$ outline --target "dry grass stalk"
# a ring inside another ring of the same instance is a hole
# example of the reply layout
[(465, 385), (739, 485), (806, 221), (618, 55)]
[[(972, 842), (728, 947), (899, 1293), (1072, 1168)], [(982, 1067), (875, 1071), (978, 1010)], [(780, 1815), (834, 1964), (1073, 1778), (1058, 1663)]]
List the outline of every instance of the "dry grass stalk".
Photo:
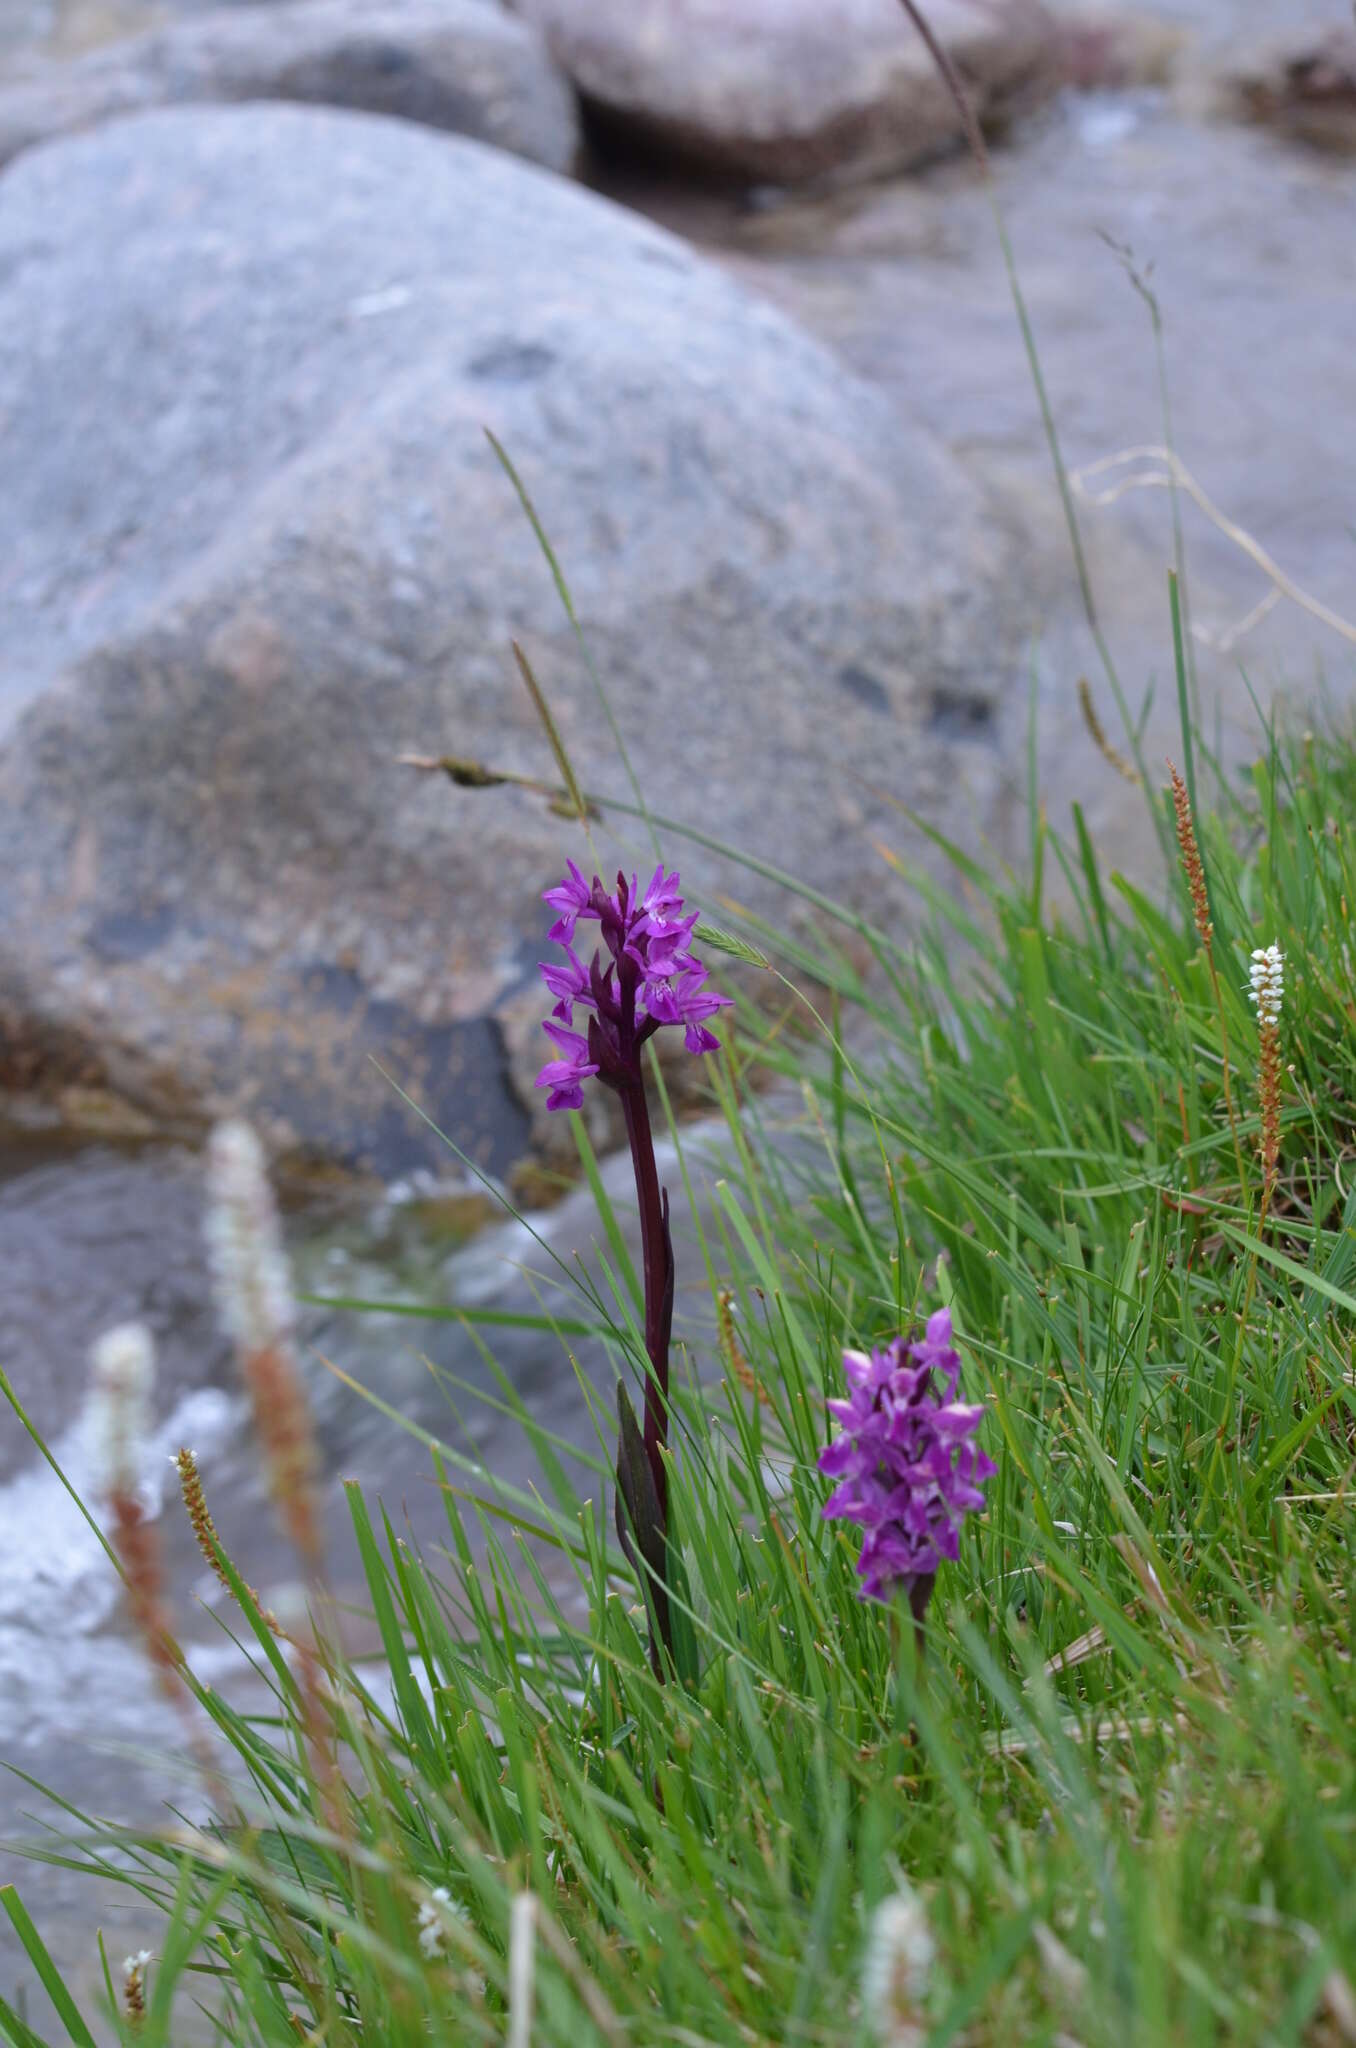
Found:
[(1080, 677), (1077, 684), (1077, 695), (1085, 725), (1094, 744), (1107, 762), (1123, 779), (1135, 786), (1140, 786), (1140, 778), (1136, 769), (1112, 743), (1102, 723), (1093, 698), (1090, 683), (1086, 677)]
[(118, 1494), (111, 1501), (115, 1543), (123, 1568), (129, 1608), (162, 1695), (179, 1705), (182, 1700), (180, 1654), (172, 1634), (163, 1593), (162, 1563), (156, 1528), (137, 1500)]
[(1196, 931), (1205, 956), (1215, 1002), (1220, 1035), (1222, 1090), (1234, 1148), (1240, 1191), (1244, 1180), (1243, 1157), (1233, 1100), (1228, 1039), (1222, 996), (1213, 950), (1213, 927), (1203, 861), (1200, 852), (1188, 789), (1171, 759), (1167, 762), (1170, 778), (1176, 830), (1183, 869), (1188, 885)]
[(1324, 1980), (1322, 1992), (1323, 2007), (1341, 2041), (1356, 2044), (1356, 1995), (1348, 1978), (1339, 1968), (1333, 1968)]
[(306, 1749), (310, 1777), (318, 1799), (319, 1816), (334, 1836), (344, 1839), (348, 1831), (344, 1780), (338, 1764), (337, 1744), (330, 1704), (332, 1697), (314, 1642), (305, 1630), (299, 1630), (292, 1636), (297, 1649), (302, 1731)]
[[(1180, 490), (1188, 494), (1212, 524), (1263, 572), (1270, 586), (1265, 595), (1238, 624), (1216, 638), (1214, 644), (1225, 652), (1258, 623), (1284, 597), (1349, 642), (1356, 643), (1356, 623), (1329, 608), (1293, 581), (1248, 532), (1213, 503), (1188, 467), (1173, 449), (1157, 443), (1123, 448), (1071, 473), (1072, 489), (1089, 504), (1099, 507), (1109, 506), (1131, 489), (1158, 488)], [(1090, 480), (1117, 470), (1124, 473), (1099, 491), (1088, 488)], [(1210, 644), (1210, 636), (1197, 627), (1195, 636)]]
[(720, 1346), (730, 1370), (747, 1393), (766, 1405), (769, 1397), (757, 1378), (740, 1347), (734, 1324), (734, 1296), (730, 1290), (721, 1290), (716, 1298)]
[(322, 1573), (323, 1551), (317, 1482), (319, 1463), (310, 1412), (294, 1353), (289, 1345), (279, 1344), (245, 1354), (240, 1363), (251, 1398), (257, 1430), (264, 1450), (269, 1487), (282, 1527), (314, 1576)]
[(962, 122), (967, 144), (984, 179), (991, 182), (992, 172), (980, 125), (958, 71), (949, 54), (939, 41), (926, 17), (913, 0), (900, 0), (900, 4), (926, 47), (956, 106)]

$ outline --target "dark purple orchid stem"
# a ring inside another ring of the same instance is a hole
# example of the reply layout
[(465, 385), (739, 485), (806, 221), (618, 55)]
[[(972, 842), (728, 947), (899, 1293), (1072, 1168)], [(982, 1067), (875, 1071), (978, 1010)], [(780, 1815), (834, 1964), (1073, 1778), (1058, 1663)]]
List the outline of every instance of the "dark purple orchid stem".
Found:
[(663, 1454), (668, 1438), (669, 1347), (672, 1313), (674, 1273), (666, 1191), (660, 1188), (644, 1078), (639, 1071), (619, 1089), (636, 1182), (640, 1222), (644, 1289), (645, 1345), (651, 1369), (647, 1377), (644, 1409), (643, 1440), (665, 1529), (667, 1525), (667, 1472)]
[[(550, 1110), (577, 1110), (583, 1107), (583, 1083), (594, 1077), (621, 1097), (636, 1182), (644, 1277), (644, 1340), (648, 1363), (643, 1426), (637, 1421), (624, 1378), (617, 1383), (618, 1425), (616, 1524), (621, 1547), (643, 1584), (650, 1621), (650, 1658), (659, 1682), (676, 1666), (669, 1600), (668, 1486), (665, 1456), (668, 1440), (669, 1351), (674, 1295), (674, 1266), (667, 1194), (659, 1182), (642, 1062), (644, 1046), (664, 1026), (682, 1026), (686, 1050), (699, 1055), (719, 1048), (708, 1021), (732, 1000), (705, 987), (706, 969), (689, 950), (697, 913), (684, 914), (678, 875), (658, 867), (644, 889), (620, 872), (613, 892), (569, 862), (562, 883), (543, 894), (558, 914), (549, 936), (565, 950), (566, 964), (542, 963), (542, 976), (556, 1001), (544, 1027), (561, 1057), (549, 1061), (537, 1078)], [(587, 965), (572, 945), (579, 925), (597, 923), (601, 942)], [(588, 1014), (585, 1033), (573, 1029), (576, 1008)]]
[(917, 1659), (920, 1667), (926, 1654), (926, 1636), (925, 1615), (935, 1585), (936, 1573), (926, 1573), (913, 1576), (907, 1581), (909, 1610), (913, 1621)]

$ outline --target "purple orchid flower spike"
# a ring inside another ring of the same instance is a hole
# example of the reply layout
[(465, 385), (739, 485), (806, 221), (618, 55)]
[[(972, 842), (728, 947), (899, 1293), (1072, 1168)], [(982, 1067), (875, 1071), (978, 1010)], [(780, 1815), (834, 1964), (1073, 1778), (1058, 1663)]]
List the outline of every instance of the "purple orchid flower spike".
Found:
[[(719, 1041), (706, 1022), (732, 1000), (706, 987), (706, 968), (690, 950), (697, 915), (684, 916), (677, 872), (666, 873), (660, 865), (642, 892), (636, 878), (618, 874), (616, 890), (607, 893), (597, 876), (590, 887), (572, 861), (564, 878), (543, 897), (559, 914), (548, 935), (566, 951), (566, 964), (544, 963), (540, 972), (555, 1002), (552, 1014), (559, 1023), (571, 1026), (575, 1006), (591, 1011), (602, 1029), (588, 1041), (601, 1080), (622, 1092), (643, 1085), (640, 1055), (645, 1042), (663, 1025), (682, 1025), (688, 1051), (699, 1054), (717, 1049)], [(602, 942), (587, 970), (573, 944), (581, 923), (597, 922)], [(550, 1107), (579, 1105), (555, 1102), (557, 1061), (544, 1068), (537, 1085), (553, 1089)]]
[[(706, 986), (706, 969), (690, 949), (697, 915), (684, 916), (678, 874), (658, 867), (643, 891), (619, 872), (615, 891), (608, 893), (597, 877), (589, 884), (572, 861), (563, 880), (543, 897), (559, 914), (549, 936), (564, 948), (566, 962), (543, 963), (541, 973), (554, 1002), (552, 1017), (569, 1030), (576, 1007), (589, 1011), (587, 1061), (601, 1080), (624, 1095), (644, 1089), (640, 1055), (646, 1041), (663, 1025), (683, 1026), (687, 1049), (698, 1055), (717, 1049), (719, 1042), (707, 1021), (732, 1000)], [(563, 1094), (559, 1060), (543, 1068), (536, 1084), (551, 1090), (548, 1107), (579, 1107), (572, 1087)], [(601, 942), (587, 968), (573, 944), (581, 923), (598, 923)], [(580, 1080), (586, 1063), (548, 1022), (548, 1032), (576, 1062)]]
[[(664, 1026), (682, 1026), (687, 1050), (700, 1055), (719, 1048), (708, 1021), (732, 1000), (706, 987), (706, 969), (690, 948), (698, 917), (684, 914), (678, 873), (658, 866), (644, 889), (620, 872), (611, 893), (569, 861), (566, 876), (543, 897), (558, 914), (548, 936), (565, 950), (566, 962), (543, 963), (541, 975), (555, 1003), (544, 1027), (561, 1056), (544, 1065), (535, 1084), (548, 1090), (547, 1110), (581, 1108), (584, 1080), (594, 1077), (620, 1095), (634, 1168), (640, 1217), (645, 1298), (645, 1343), (649, 1362), (643, 1432), (634, 1418), (624, 1383), (619, 1383), (618, 1534), (645, 1592), (651, 1616), (651, 1659), (661, 1680), (674, 1656), (667, 1592), (667, 1447), (669, 1364), (674, 1278), (667, 1195), (659, 1183), (642, 1063), (643, 1045)], [(574, 945), (581, 924), (596, 923), (600, 941), (587, 967)], [(576, 1008), (587, 1014), (585, 1033), (573, 1029)]]
[(843, 1361), (849, 1396), (827, 1403), (841, 1430), (819, 1456), (820, 1471), (839, 1482), (822, 1507), (823, 1518), (852, 1520), (862, 1532), (859, 1598), (887, 1602), (904, 1592), (919, 1630), (941, 1560), (957, 1558), (964, 1517), (984, 1506), (983, 1485), (997, 1468), (974, 1440), (984, 1407), (956, 1401), (961, 1359), (953, 1346), (950, 1310), (940, 1309), (931, 1316), (922, 1337), (901, 1337), (869, 1355), (845, 1351)]

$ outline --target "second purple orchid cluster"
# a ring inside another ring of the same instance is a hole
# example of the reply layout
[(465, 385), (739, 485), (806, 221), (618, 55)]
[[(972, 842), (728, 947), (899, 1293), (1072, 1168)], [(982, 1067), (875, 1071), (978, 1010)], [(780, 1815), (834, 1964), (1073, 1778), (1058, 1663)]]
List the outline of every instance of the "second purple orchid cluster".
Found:
[(974, 1440), (984, 1407), (956, 1400), (961, 1360), (953, 1345), (950, 1310), (936, 1310), (921, 1337), (902, 1336), (868, 1355), (849, 1350), (842, 1355), (849, 1397), (827, 1403), (841, 1430), (819, 1456), (820, 1471), (839, 1482), (822, 1509), (823, 1518), (852, 1520), (862, 1531), (859, 1598), (889, 1601), (902, 1589), (920, 1616), (942, 1559), (956, 1559), (964, 1517), (984, 1505), (983, 1485), (997, 1468)]

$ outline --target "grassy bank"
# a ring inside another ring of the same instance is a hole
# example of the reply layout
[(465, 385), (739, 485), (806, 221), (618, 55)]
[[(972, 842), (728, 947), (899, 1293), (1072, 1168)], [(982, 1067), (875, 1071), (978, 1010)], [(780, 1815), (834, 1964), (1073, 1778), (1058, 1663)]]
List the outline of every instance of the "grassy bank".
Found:
[[(66, 1811), (64, 1856), (140, 1888), (156, 1941), (136, 2014), (111, 1957), (106, 2015), (80, 2015), (11, 1890), (2, 1899), (63, 2024), (43, 2032), (0, 2007), (6, 2040), (178, 2042), (191, 2014), (230, 2043), (625, 2042), (1320, 2044), (1356, 2039), (1348, 1959), (1356, 1950), (1356, 1764), (1353, 1751), (1351, 1474), (1356, 1453), (1356, 1146), (1351, 1143), (1356, 976), (1347, 943), (1356, 752), (1345, 736), (1273, 741), (1246, 786), (1228, 790), (1200, 763), (1204, 911), (1181, 873), (1157, 896), (1101, 871), (1078, 814), (1065, 840), (1033, 809), (1029, 872), (1016, 877), (962, 858), (919, 944), (824, 917), (822, 945), (749, 932), (791, 986), (814, 987), (824, 1031), (793, 1040), (747, 1009), (711, 1072), (729, 1127), (729, 1167), (711, 1202), (693, 1205), (710, 1298), (679, 1323), (669, 1509), (680, 1560), (677, 1675), (654, 1677), (639, 1592), (613, 1535), (608, 1417), (592, 1460), (533, 1428), (544, 1492), (518, 1497), (430, 1441), (448, 1515), (446, 1548), (420, 1556), (355, 1488), (350, 1505), (389, 1678), (377, 1688), (339, 1658), (325, 1598), (281, 1641), (233, 1573), (234, 1624), (271, 1687), (271, 1711), (246, 1719), (186, 1672), (195, 1714), (227, 1757), (203, 1781), (213, 1822), (131, 1841)], [(857, 1599), (853, 1531), (820, 1518), (829, 1485), (817, 1469), (846, 1347), (881, 1342), (949, 1303), (967, 1398), (987, 1404), (981, 1439), (999, 1469), (930, 1607), (924, 1656), (891, 1611)], [(583, 1323), (637, 1387), (643, 1359), (638, 1286), (604, 1201), (593, 1283), (540, 1258), (562, 1372)], [(1249, 954), (1276, 941), (1285, 953), (1275, 1169), (1268, 1178)], [(864, 1023), (875, 1045), (866, 1070), (847, 1056)], [(762, 1067), (784, 1084), (765, 1099), (750, 1086)]]

